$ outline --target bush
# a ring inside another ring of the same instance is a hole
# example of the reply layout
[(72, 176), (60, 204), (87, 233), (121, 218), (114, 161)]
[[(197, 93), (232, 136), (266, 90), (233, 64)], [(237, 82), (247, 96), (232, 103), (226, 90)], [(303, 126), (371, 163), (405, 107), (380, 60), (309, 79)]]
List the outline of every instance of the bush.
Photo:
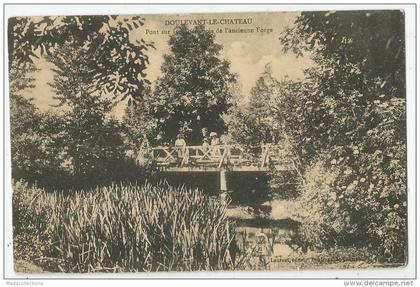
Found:
[(29, 245), (46, 258), (52, 258), (56, 267), (49, 271), (74, 272), (186, 271), (199, 270), (223, 270), (233, 268), (236, 250), (234, 227), (225, 215), (225, 206), (195, 190), (171, 187), (165, 184), (154, 186), (146, 184), (126, 186), (118, 185), (76, 192), (71, 195), (65, 195), (57, 193), (47, 193), (40, 189), (15, 186), (14, 199), (15, 252), (20, 253), (22, 246), (19, 241), (23, 234), (30, 233), (34, 243)]
[[(336, 13), (314, 12), (300, 14), (291, 28), (285, 29), (281, 36), (284, 51), (290, 50), (297, 54), (308, 52), (316, 65), (305, 71), (305, 79), (285, 87), (278, 105), (278, 120), (282, 122), (301, 163), (299, 169), (306, 179), (303, 187), (302, 204), (317, 217), (305, 216), (306, 220), (302, 226), (308, 235), (299, 239), (310, 245), (318, 245), (313, 238), (321, 238), (321, 245), (330, 245), (329, 238), (334, 238), (335, 245), (364, 247), (375, 253), (380, 261), (407, 262), (407, 215), (406, 132), (404, 39), (400, 38), (404, 29), (404, 15), (399, 11), (381, 11), (377, 13), (358, 12), (351, 13), (344, 12)], [(373, 49), (384, 52), (373, 54), (360, 52)], [(382, 24), (372, 29), (374, 21)], [(363, 33), (348, 33), (357, 30)], [(328, 181), (330, 174), (334, 178)]]
[(347, 162), (326, 164), (324, 159), (320, 159), (308, 168), (304, 174), (303, 195), (299, 198), (300, 204), (299, 214), (295, 215), (302, 223), (293, 242), (305, 249), (327, 248), (340, 246), (368, 248), (377, 260), (381, 261), (405, 263), (407, 259), (406, 206), (406, 201), (404, 185), (398, 186), (387, 183), (387, 177), (382, 170), (378, 169), (370, 176), (360, 172), (366, 166), (372, 169), (379, 168), (371, 160), (374, 155), (360, 154), (359, 167), (350, 166)]
[(318, 161), (305, 172), (303, 180), (302, 193), (298, 200), (298, 208), (296, 213), (291, 216), (303, 224), (299, 225), (299, 229), (292, 241), (299, 246), (305, 251), (309, 249), (323, 249), (337, 246), (338, 240), (338, 234), (343, 228), (341, 213), (336, 202), (336, 195), (334, 191), (334, 182), (337, 178), (337, 171), (330, 170), (326, 170), (322, 161)]

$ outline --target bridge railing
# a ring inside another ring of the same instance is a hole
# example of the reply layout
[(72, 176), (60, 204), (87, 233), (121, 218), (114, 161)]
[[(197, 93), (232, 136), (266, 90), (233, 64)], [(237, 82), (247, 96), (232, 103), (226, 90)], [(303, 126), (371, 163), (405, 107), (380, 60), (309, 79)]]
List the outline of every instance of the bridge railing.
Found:
[(151, 148), (149, 157), (159, 166), (170, 166), (174, 165), (181, 166), (193, 165), (210, 166), (215, 166), (220, 167), (228, 165), (234, 166), (245, 165), (249, 165), (258, 166), (262, 168), (267, 166), (270, 163), (276, 163), (284, 161), (284, 148), (276, 145), (267, 144), (261, 146), (261, 155), (254, 155), (247, 153), (240, 145), (231, 145), (201, 146), (187, 146), (184, 148), (161, 146)]
[(243, 149), (238, 146), (228, 145), (230, 146), (222, 145), (215, 146), (210, 146), (206, 147), (202, 146), (188, 146), (184, 148), (168, 147), (161, 146), (152, 148), (151, 157), (158, 165), (164, 165), (179, 164), (183, 165), (190, 164), (216, 164), (221, 165), (224, 163), (238, 163), (242, 161), (243, 155)]

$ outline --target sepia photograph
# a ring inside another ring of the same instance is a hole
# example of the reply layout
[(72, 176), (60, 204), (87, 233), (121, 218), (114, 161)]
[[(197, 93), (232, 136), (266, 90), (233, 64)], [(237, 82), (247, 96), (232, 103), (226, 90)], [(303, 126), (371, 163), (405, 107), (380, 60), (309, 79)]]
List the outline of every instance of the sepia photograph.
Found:
[(11, 198), (13, 237), (13, 269), (16, 274), (205, 272), (382, 269), (393, 270), (405, 267), (415, 254), (409, 254), (407, 200), (406, 27), (404, 9), (322, 10), (273, 12), (191, 13), (14, 16), (7, 19), (8, 93), (10, 120)]

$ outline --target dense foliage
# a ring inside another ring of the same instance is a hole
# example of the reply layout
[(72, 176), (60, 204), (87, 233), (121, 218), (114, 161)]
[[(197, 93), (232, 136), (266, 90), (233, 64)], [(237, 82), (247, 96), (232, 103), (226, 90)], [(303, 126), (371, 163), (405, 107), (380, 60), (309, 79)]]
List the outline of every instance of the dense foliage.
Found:
[(153, 115), (152, 107), (153, 103), (152, 87), (148, 87), (144, 93), (142, 102), (137, 104), (130, 105), (126, 106), (122, 122), (124, 137), (126, 144), (131, 150), (136, 151), (142, 148), (146, 148), (152, 144), (157, 143), (161, 143), (157, 137), (159, 133), (158, 130), (158, 120)]
[[(144, 47), (129, 43), (129, 30), (123, 26), (134, 22), (138, 28), (141, 21), (135, 17), (122, 23), (108, 23), (104, 17), (60, 17), (52, 19), (46, 18), (42, 20), (36, 18), (12, 18), (9, 28), (17, 29), (22, 28), (24, 34), (15, 37), (25, 36), (34, 49), (41, 47), (46, 60), (53, 64), (54, 79), (50, 83), (61, 108), (41, 113), (31, 102), (19, 95), (26, 89), (32, 87), (33, 74), (36, 70), (27, 54), (34, 56), (34, 51), (30, 50), (12, 49), (10, 73), (11, 110), (12, 170), (14, 179), (22, 179), (47, 187), (84, 187), (94, 185), (102, 185), (125, 180), (141, 180), (144, 172), (134, 164), (134, 160), (125, 156), (127, 148), (122, 132), (122, 125), (109, 115), (115, 102), (129, 96), (135, 98), (141, 96), (144, 90), (142, 79), (136, 71), (145, 69), (147, 58), (143, 51)], [(51, 39), (41, 33), (51, 33), (53, 37), (58, 33), (61, 37)], [(121, 69), (132, 76), (137, 79), (125, 79)], [(121, 85), (128, 85), (138, 90), (125, 90)], [(105, 77), (110, 77), (115, 79), (109, 82)], [(106, 54), (110, 51), (114, 53), (112, 57)], [(24, 28), (20, 25), (27, 25), (32, 28)], [(21, 40), (15, 39), (14, 46)], [(30, 42), (35, 38), (39, 39), (34, 43)], [(47, 26), (43, 28), (37, 27), (42, 24)], [(113, 84), (114, 80), (118, 80), (118, 84)], [(113, 92), (111, 97), (107, 92)]]
[(47, 59), (56, 66), (54, 70), (55, 74), (53, 82), (50, 83), (59, 99), (66, 99), (61, 103), (68, 108), (63, 115), (64, 122), (63, 129), (65, 133), (65, 149), (71, 168), (71, 174), (79, 179), (83, 187), (90, 182), (106, 182), (110, 179), (120, 179), (125, 160), (125, 148), (121, 132), (121, 124), (115, 119), (109, 116), (113, 106), (111, 100), (103, 96), (96, 91), (97, 84), (89, 77), (90, 73), (89, 63), (96, 60), (86, 49), (77, 47), (73, 42), (73, 46), (69, 44), (65, 47), (50, 54)]
[[(145, 22), (140, 16), (128, 17), (106, 16), (67, 16), (65, 17), (16, 17), (8, 19), (8, 33), (9, 67), (16, 64), (23, 65), (32, 62), (33, 58), (59, 51), (70, 44), (84, 48), (91, 57), (91, 59), (84, 68), (89, 71), (89, 78), (96, 83), (95, 88), (100, 91), (110, 93), (116, 98), (122, 100), (128, 97), (139, 100), (147, 82), (145, 72), (148, 62), (146, 52), (152, 45), (141, 40), (134, 43), (130, 40), (130, 31), (137, 29)], [(61, 98), (64, 102), (67, 98)]]
[(57, 194), (50, 194), (38, 189), (30, 188), (19, 182), (15, 187), (13, 196), (14, 202), (14, 240), (18, 255), (23, 255), (24, 241), (38, 248), (32, 248), (30, 255), (39, 256), (35, 261), (50, 271), (61, 272), (112, 272), (221, 270), (235, 268), (235, 250), (234, 231), (232, 223), (225, 216), (225, 206), (195, 190), (180, 188), (173, 188), (165, 184), (153, 186), (147, 184), (140, 186), (134, 185), (124, 186), (114, 185), (94, 190), (79, 191), (68, 196)]
[(41, 112), (28, 100), (20, 96), (11, 95), (11, 135), (12, 175), (15, 180), (22, 179), (46, 187), (69, 188), (108, 184), (112, 182), (142, 180), (145, 172), (142, 167), (137, 167), (132, 159), (125, 157), (126, 148), (121, 133), (121, 124), (114, 119), (107, 119), (104, 113), (98, 109), (97, 98), (87, 97), (79, 101), (77, 107), (61, 114), (55, 114), (51, 112)]
[(65, 168), (62, 164), (65, 160), (65, 154), (63, 148), (63, 142), (64, 136), (62, 128), (63, 124), (63, 120), (58, 116), (48, 113), (43, 113), (38, 110), (32, 102), (19, 95), (12, 94), (10, 98), (11, 114), (11, 147), (12, 175), (14, 179), (19, 179), (23, 178), (32, 183), (38, 183), (42, 185), (54, 185), (61, 181), (65, 181), (66, 177), (66, 172)]
[(301, 183), (297, 175), (300, 171), (300, 162), (295, 153), (295, 144), (300, 144), (292, 142), (286, 130), (284, 115), (279, 109), (279, 106), (288, 104), (298, 91), (300, 85), (287, 79), (277, 80), (273, 75), (270, 63), (267, 63), (259, 78), (256, 81), (255, 86), (251, 89), (249, 101), (245, 104), (242, 97), (233, 104), (225, 118), (228, 127), (229, 133), (233, 141), (244, 147), (247, 153), (254, 154), (255, 157), (260, 157), (262, 152), (262, 145), (267, 144), (273, 144), (281, 147), (281, 155), (285, 161), (289, 161), (296, 169), (287, 172), (283, 171), (279, 172), (273, 167), (269, 173), (269, 186), (273, 196), (288, 199), (295, 197), (300, 194), (296, 187)]
[[(371, 11), (340, 11), (318, 12), (303, 12), (294, 25), (283, 32), (280, 38), (284, 50), (291, 50), (300, 56), (305, 52), (311, 54), (316, 63), (330, 68), (329, 72), (335, 75), (330, 79), (339, 85), (329, 87), (329, 89), (338, 88), (342, 85), (364, 90), (364, 100), (374, 100), (378, 95), (367, 92), (370, 85), (362, 79), (374, 80), (379, 94), (384, 94), (386, 99), (395, 97), (405, 98), (405, 40), (404, 11), (373, 10)], [(344, 82), (340, 81), (346, 72), (349, 72), (348, 79), (354, 80)]]
[[(299, 179), (295, 195), (300, 195), (301, 208), (296, 217), (302, 224), (295, 240), (303, 249), (342, 246), (368, 247), (381, 260), (404, 262), (407, 258), (407, 218), (406, 155), (404, 31), (403, 14), (399, 11), (359, 11), (355, 12), (314, 12), (302, 13), (296, 20), (293, 26), (285, 29), (280, 38), (284, 51), (293, 51), (300, 57), (304, 53), (312, 59), (314, 65), (305, 71), (305, 78), (301, 80), (275, 80), (267, 68), (252, 88), (249, 106), (244, 107), (233, 107), (229, 121), (229, 130), (236, 140), (247, 146), (254, 146), (260, 142), (270, 142), (287, 146), (289, 151), (285, 156), (293, 159)], [(273, 173), (271, 183), (284, 194), (286, 190), (283, 185), (291, 176), (284, 173)]]
[[(350, 16), (344, 12), (326, 13), (322, 12), (304, 13), (297, 19), (294, 27), (285, 31), (281, 38), (285, 49), (310, 51), (316, 66), (306, 71), (306, 79), (299, 84), (299, 92), (288, 100), (280, 102), (279, 109), (285, 122), (286, 131), (292, 138), (302, 162), (301, 169), (304, 175), (302, 203), (312, 213), (304, 218), (309, 224), (313, 224), (312, 232), (332, 236), (335, 240), (320, 240), (323, 246), (339, 244), (366, 246), (377, 252), (378, 258), (391, 261), (406, 261), (407, 231), (406, 143), (404, 65), (404, 34), (403, 15), (400, 11), (374, 12), (352, 12)], [(320, 216), (315, 218), (312, 214), (313, 210), (319, 210)]]
[(229, 111), (227, 118), (227, 123), (229, 128), (229, 132), (233, 140), (241, 144), (251, 150), (254, 148), (259, 147), (264, 143), (277, 143), (280, 139), (278, 122), (273, 116), (273, 101), (279, 94), (280, 82), (272, 76), (271, 65), (267, 64), (263, 72), (257, 80), (255, 86), (251, 89), (249, 101), (246, 105), (242, 104), (243, 98), (238, 99)]

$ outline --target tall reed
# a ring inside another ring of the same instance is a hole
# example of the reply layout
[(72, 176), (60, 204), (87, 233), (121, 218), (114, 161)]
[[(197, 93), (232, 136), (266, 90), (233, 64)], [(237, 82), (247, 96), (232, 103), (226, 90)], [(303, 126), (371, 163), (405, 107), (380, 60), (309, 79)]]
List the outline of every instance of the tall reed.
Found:
[[(37, 227), (30, 230), (37, 230), (36, 239), (42, 243), (43, 257), (56, 259), (56, 271), (69, 272), (111, 272), (225, 270), (234, 268), (236, 248), (234, 227), (225, 214), (225, 206), (218, 201), (207, 196), (198, 191), (183, 187), (175, 188), (163, 183), (155, 186), (146, 183), (142, 185), (114, 185), (83, 191), (78, 191), (68, 195), (57, 193), (48, 193), (42, 190), (33, 190), (29, 193), (27, 188), (16, 188), (14, 194), (14, 206), (25, 206), (24, 210), (25, 216), (15, 212), (14, 224), (21, 227), (19, 232), (25, 232), (25, 223), (18, 220), (28, 220), (28, 215)], [(20, 196), (21, 192), (27, 192), (25, 196)]]

